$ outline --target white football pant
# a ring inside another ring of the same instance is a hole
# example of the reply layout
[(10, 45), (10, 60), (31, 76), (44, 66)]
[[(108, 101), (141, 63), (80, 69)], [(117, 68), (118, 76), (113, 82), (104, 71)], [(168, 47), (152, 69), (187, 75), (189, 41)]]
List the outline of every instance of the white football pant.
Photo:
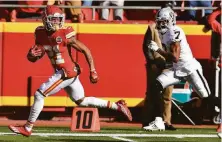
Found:
[(83, 87), (80, 81), (78, 76), (73, 78), (63, 80), (65, 79), (61, 78), (63, 77), (63, 71), (61, 70), (59, 71), (57, 71), (54, 75), (49, 78), (49, 80), (42, 84), (38, 90), (36, 92), (34, 98), (34, 103), (32, 106), (28, 120), (28, 122), (34, 123), (42, 110), (44, 105), (44, 98), (48, 96), (56, 93), (62, 89), (64, 88), (67, 93), (72, 101), (75, 102), (79, 100), (84, 98), (84, 100), (78, 105), (85, 106), (91, 106), (103, 108), (108, 108), (116, 110), (118, 109), (118, 107), (116, 103), (110, 103), (110, 101), (105, 100), (93, 97), (85, 97)]
[(161, 84), (163, 88), (165, 88), (169, 86), (174, 85), (179, 83), (183, 80), (185, 80), (189, 82), (189, 84), (191, 84), (193, 88), (201, 98), (205, 98), (209, 96), (211, 93), (207, 82), (204, 76), (203, 75), (202, 69), (197, 69), (197, 70), (192, 72), (190, 75), (183, 77), (179, 77), (175, 75), (175, 72), (172, 67), (170, 70), (163, 72), (160, 76), (159, 75), (157, 79)]

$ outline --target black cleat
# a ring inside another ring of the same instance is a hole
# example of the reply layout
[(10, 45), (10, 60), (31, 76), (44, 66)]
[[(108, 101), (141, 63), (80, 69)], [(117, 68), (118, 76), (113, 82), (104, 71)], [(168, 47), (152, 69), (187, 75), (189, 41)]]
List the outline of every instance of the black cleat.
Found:
[(168, 130), (173, 131), (177, 130), (173, 125), (169, 125), (165, 123), (165, 130)]

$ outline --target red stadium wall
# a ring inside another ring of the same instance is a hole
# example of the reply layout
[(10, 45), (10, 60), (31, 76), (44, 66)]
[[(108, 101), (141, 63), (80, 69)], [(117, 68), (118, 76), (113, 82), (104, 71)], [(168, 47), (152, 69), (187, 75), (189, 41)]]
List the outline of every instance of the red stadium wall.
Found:
[[(78, 24), (71, 24), (78, 33), (77, 38), (89, 47), (93, 55), (96, 67), (100, 77), (98, 84), (90, 84), (89, 79), (89, 70), (85, 59), (82, 54), (78, 54), (78, 61), (83, 69), (80, 79), (84, 87), (86, 96), (93, 96), (108, 99), (115, 101), (121, 98), (126, 99), (129, 106), (134, 107), (140, 104), (143, 100), (146, 90), (146, 79), (145, 58), (144, 58), (141, 45), (143, 40), (143, 36), (148, 25), (142, 24)], [(30, 106), (33, 101), (33, 95), (35, 91), (40, 85), (44, 81), (53, 73), (50, 63), (46, 56), (34, 64), (30, 62), (26, 59), (27, 50), (34, 44), (34, 37), (33, 33), (35, 29), (40, 23), (0, 23), (0, 69), (1, 73), (0, 78), (0, 106)], [(181, 25), (186, 34), (194, 55), (198, 59), (210, 59), (210, 33), (201, 33), (202, 26), (192, 25)], [(46, 98), (45, 106), (61, 106), (65, 107), (74, 105), (64, 92), (62, 91), (57, 94)]]
[[(2, 45), (3, 37), (2, 36), (3, 26), (4, 25), (0, 24), (0, 97), (2, 94), (2, 75), (3, 77), (2, 68), (2, 50), (3, 46)], [(0, 99), (0, 104), (2, 104), (1, 101), (3, 99)]]

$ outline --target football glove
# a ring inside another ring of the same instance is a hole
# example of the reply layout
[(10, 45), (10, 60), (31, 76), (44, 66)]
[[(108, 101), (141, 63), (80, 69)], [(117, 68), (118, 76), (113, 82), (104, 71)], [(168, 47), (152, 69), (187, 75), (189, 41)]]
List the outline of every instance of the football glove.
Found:
[(91, 83), (97, 83), (99, 79), (98, 75), (96, 71), (97, 70), (92, 70), (94, 71), (90, 71), (90, 79)]
[(148, 46), (148, 50), (149, 49), (156, 52), (159, 48), (156, 42), (152, 41), (151, 42)]

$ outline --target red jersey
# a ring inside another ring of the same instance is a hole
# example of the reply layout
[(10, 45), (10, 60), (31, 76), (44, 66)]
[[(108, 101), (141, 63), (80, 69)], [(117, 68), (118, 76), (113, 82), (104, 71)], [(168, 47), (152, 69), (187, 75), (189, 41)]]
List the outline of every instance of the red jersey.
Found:
[(72, 27), (65, 27), (49, 35), (49, 32), (42, 26), (40, 26), (36, 28), (35, 33), (35, 44), (38, 45), (42, 45), (44, 48), (51, 62), (51, 63), (55, 70), (58, 70), (63, 69), (66, 77), (75, 77), (77, 74), (76, 66), (71, 57), (70, 56), (69, 51), (67, 45), (67, 39), (68, 39), (76, 35), (76, 34)]

